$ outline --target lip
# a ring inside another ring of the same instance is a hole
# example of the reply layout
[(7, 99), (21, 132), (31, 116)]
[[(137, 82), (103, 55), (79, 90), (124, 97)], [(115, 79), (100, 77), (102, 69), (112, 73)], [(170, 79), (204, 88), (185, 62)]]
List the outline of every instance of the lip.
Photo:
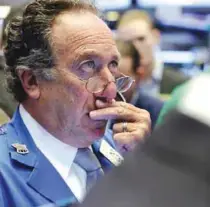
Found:
[(106, 127), (106, 121), (96, 121), (95, 127), (96, 129), (100, 129)]
[(95, 120), (91, 119), (90, 114), (89, 116), (90, 112), (90, 111), (86, 113), (87, 118), (89, 119), (88, 122), (89, 122), (88, 126), (94, 126), (94, 128), (101, 128), (106, 126), (107, 120)]
[(96, 129), (100, 129), (105, 127), (107, 122), (108, 121), (102, 120), (104, 121), (95, 121), (95, 120), (91, 122), (89, 126), (92, 128), (92, 127)]

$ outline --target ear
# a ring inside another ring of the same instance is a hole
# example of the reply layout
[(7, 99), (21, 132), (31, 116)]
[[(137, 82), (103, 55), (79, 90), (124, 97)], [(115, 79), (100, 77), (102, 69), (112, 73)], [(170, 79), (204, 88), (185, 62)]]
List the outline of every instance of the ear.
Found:
[(161, 35), (159, 30), (155, 28), (155, 29), (152, 30), (153, 37), (154, 41), (154, 45), (155, 43), (156, 45), (160, 43), (160, 41)]
[(24, 90), (28, 96), (30, 98), (35, 99), (39, 99), (41, 93), (39, 85), (38, 85), (36, 77), (34, 76), (31, 70), (28, 70), (18, 69), (18, 75), (21, 81), (22, 85), (22, 86)]

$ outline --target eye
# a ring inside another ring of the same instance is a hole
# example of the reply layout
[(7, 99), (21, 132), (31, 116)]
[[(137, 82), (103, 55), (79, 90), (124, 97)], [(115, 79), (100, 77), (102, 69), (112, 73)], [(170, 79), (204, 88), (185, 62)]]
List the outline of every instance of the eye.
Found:
[(81, 70), (84, 72), (89, 72), (93, 71), (96, 67), (95, 62), (93, 61), (86, 61), (82, 63), (81, 62), (80, 69)]
[(119, 63), (116, 61), (112, 61), (109, 65), (109, 67), (110, 71), (114, 71), (118, 70)]
[(89, 78), (93, 75), (96, 69), (96, 65), (94, 61), (90, 60), (86, 60), (88, 61), (84, 61), (80, 64), (79, 69), (79, 73), (80, 77), (85, 78), (83, 79)]

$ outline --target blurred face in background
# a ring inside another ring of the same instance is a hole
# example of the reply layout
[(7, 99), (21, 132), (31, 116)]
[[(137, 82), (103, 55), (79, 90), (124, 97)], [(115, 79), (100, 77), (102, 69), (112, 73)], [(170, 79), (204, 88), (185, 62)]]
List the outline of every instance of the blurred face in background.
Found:
[(136, 86), (138, 82), (138, 77), (134, 71), (133, 68), (133, 62), (132, 57), (127, 55), (128, 56), (122, 56), (120, 61), (119, 68), (120, 72), (128, 76), (132, 77), (135, 81), (132, 85), (130, 89), (124, 93), (123, 94), (126, 99), (127, 102), (130, 102), (131, 99), (134, 91), (135, 91)]
[(140, 66), (138, 74), (139, 74), (141, 79), (146, 80), (150, 78), (152, 74), (152, 72), (155, 66), (155, 61), (154, 50), (159, 41), (159, 33), (157, 30), (153, 29), (151, 25), (146, 21), (140, 19), (138, 20), (133, 20), (128, 23), (127, 24), (120, 27), (118, 31), (118, 38), (133, 45), (135, 47), (139, 54), (140, 62)]

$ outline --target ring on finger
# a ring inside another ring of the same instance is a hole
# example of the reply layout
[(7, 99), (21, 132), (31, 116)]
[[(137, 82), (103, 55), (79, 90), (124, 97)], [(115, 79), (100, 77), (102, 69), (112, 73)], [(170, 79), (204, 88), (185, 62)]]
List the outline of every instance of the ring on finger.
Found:
[(127, 126), (127, 122), (123, 122), (122, 129), (123, 132), (127, 132), (128, 131)]

